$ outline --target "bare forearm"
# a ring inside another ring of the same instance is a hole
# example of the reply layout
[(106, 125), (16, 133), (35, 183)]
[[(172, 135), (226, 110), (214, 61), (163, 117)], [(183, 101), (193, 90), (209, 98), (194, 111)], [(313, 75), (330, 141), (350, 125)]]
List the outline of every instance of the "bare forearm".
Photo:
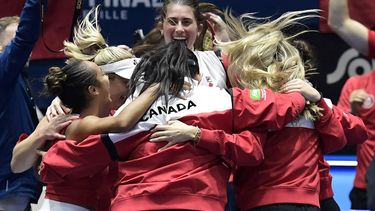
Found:
[(78, 135), (74, 135), (70, 134), (69, 138), (78, 141), (85, 139), (89, 135), (105, 133), (112, 132), (125, 132), (131, 129), (142, 117), (146, 111), (151, 105), (155, 100), (158, 96), (154, 93), (158, 89), (158, 85), (147, 88), (141, 95), (140, 95), (133, 101), (129, 104), (125, 106), (117, 116), (111, 116), (104, 118), (100, 118), (93, 116), (86, 117), (82, 120), (80, 124), (79, 129), (76, 128)]
[(329, 12), (328, 23), (332, 30), (336, 32), (340, 37), (352, 47), (354, 48), (364, 55), (368, 55), (368, 31), (367, 27), (357, 21), (350, 18), (348, 6), (348, 0), (329, 0)]
[(343, 26), (345, 21), (349, 20), (350, 19), (349, 15), (348, 4), (347, 0), (329, 0), (329, 4), (328, 23), (330, 27), (334, 30)]
[(39, 149), (45, 142), (45, 138), (43, 134), (36, 132), (34, 132), (27, 138), (20, 143), (16, 145), (13, 151), (13, 154), (11, 162), (11, 168), (14, 173), (20, 173), (29, 169), (34, 166), (37, 159), (39, 155), (37, 153), (37, 149)]
[(155, 86), (150, 87), (146, 90), (140, 95), (132, 102), (123, 109), (116, 118), (118, 123), (117, 125), (118, 127), (113, 129), (116, 131), (110, 131), (113, 132), (123, 132), (128, 130), (132, 128), (142, 117), (147, 110), (153, 103), (156, 99), (157, 98), (156, 91), (159, 87), (159, 85), (155, 85)]

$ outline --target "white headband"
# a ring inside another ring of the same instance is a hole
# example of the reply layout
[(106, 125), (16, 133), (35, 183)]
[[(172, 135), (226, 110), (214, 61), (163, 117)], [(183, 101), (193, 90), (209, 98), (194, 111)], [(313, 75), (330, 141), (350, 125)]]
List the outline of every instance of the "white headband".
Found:
[(140, 60), (139, 58), (128, 58), (130, 59), (125, 59), (120, 61), (100, 66), (101, 70), (105, 73), (114, 73), (125, 79), (130, 79), (134, 70), (135, 66), (137, 65)]

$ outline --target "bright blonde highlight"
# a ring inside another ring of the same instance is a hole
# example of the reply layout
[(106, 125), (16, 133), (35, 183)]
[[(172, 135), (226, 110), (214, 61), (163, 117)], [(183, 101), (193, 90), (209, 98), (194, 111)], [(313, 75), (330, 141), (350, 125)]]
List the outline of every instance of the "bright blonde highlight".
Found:
[[(233, 86), (238, 86), (253, 89), (267, 87), (274, 91), (278, 92), (283, 84), (293, 79), (300, 79), (305, 80), (306, 71), (302, 60), (298, 50), (291, 44), (291, 40), (305, 31), (289, 36), (286, 35), (281, 31), (293, 25), (299, 24), (298, 21), (309, 18), (318, 17), (317, 10), (306, 10), (304, 11), (289, 12), (272, 21), (267, 18), (258, 18), (249, 13), (237, 18), (227, 12), (226, 17), (229, 35), (233, 41), (227, 42), (217, 42), (218, 47), (228, 56), (230, 63), (228, 70), (228, 76)], [(321, 115), (319, 109), (316, 105), (310, 105), (305, 111), (304, 115), (307, 119), (314, 120)]]
[(64, 41), (64, 52), (67, 57), (77, 60), (92, 61), (98, 65), (102, 65), (114, 62), (133, 57), (133, 55), (128, 51), (122, 48), (116, 47), (115, 46), (109, 47), (101, 33), (101, 29), (98, 23), (99, 5), (95, 8), (91, 9), (81, 22), (78, 25), (74, 30), (74, 37), (72, 42)]

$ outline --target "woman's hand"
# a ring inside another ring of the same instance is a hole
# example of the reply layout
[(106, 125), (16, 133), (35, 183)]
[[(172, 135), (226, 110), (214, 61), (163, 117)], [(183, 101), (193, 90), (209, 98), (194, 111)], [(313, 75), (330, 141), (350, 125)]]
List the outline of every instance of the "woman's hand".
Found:
[(209, 26), (213, 31), (216, 39), (221, 42), (226, 42), (230, 41), (230, 39), (227, 30), (227, 26), (220, 16), (210, 12), (208, 12), (203, 14), (207, 19)]
[(352, 91), (349, 98), (349, 102), (352, 104), (353, 103), (358, 103), (362, 104), (369, 95), (364, 89), (359, 89)]
[(358, 113), (358, 111), (367, 98), (370, 96), (364, 89), (357, 89), (350, 93), (349, 101), (351, 106), (351, 112), (353, 115), (357, 115)]
[(321, 99), (321, 95), (316, 89), (311, 86), (309, 82), (299, 79), (294, 79), (290, 81), (289, 81), (286, 83), (281, 87), (281, 91), (284, 93), (299, 92), (308, 100), (311, 102), (317, 102)]
[(30, 168), (36, 164), (37, 158), (43, 153), (39, 149), (44, 147), (46, 141), (49, 140), (60, 139), (64, 139), (65, 137), (64, 135), (60, 134), (61, 130), (69, 125), (74, 119), (79, 117), (76, 115), (62, 115), (52, 119), (49, 123), (46, 118), (43, 118), (34, 131), (25, 139), (21, 141), (14, 147), (13, 152), (11, 163), (11, 168), (14, 173), (20, 173), (25, 171)]
[(132, 48), (131, 48), (128, 46), (124, 44), (120, 44), (122, 45), (117, 45), (118, 48), (121, 48), (132, 53)]
[(68, 126), (72, 121), (79, 118), (79, 116), (77, 115), (58, 115), (60, 116), (53, 117), (49, 122), (45, 121), (41, 121), (36, 128), (34, 132), (34, 133), (38, 133), (42, 135), (44, 140), (65, 139), (65, 136), (62, 134), (60, 134), (61, 130)]
[(68, 108), (62, 104), (61, 100), (57, 97), (51, 102), (51, 105), (47, 108), (46, 115), (48, 121), (51, 121), (51, 119), (59, 115), (69, 114), (71, 111), (72, 110)]
[(165, 146), (159, 149), (159, 151), (169, 148), (169, 147), (179, 143), (183, 143), (187, 141), (199, 141), (197, 140), (193, 140), (197, 138), (196, 136), (200, 131), (200, 129), (194, 126), (188, 125), (184, 123), (177, 120), (174, 121), (169, 121), (167, 125), (158, 125), (152, 130), (152, 134), (150, 138), (151, 143), (152, 142), (168, 142)]

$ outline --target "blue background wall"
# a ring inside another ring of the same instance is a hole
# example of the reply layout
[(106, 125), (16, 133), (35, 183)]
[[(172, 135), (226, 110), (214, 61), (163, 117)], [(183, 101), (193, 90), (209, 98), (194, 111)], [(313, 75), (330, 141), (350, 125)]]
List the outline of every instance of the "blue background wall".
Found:
[[(331, 98), (335, 104), (337, 100), (342, 86), (350, 74), (360, 74), (375, 68), (375, 63), (359, 55), (353, 55), (349, 58), (342, 59), (344, 54), (349, 48), (345, 43), (334, 34), (329, 34), (314, 32), (305, 35), (301, 37), (312, 44), (316, 52), (319, 75), (314, 76), (311, 80), (318, 89), (322, 91), (325, 97)], [(126, 44), (132, 47), (133, 41), (133, 34), (136, 29), (143, 29), (145, 34), (154, 26), (154, 19), (158, 14), (157, 9), (162, 5), (162, 1), (158, 0), (84, 0), (83, 14), (86, 14), (92, 7), (101, 4), (101, 14), (99, 18), (99, 22), (102, 27), (102, 33), (110, 45)], [(256, 13), (257, 16), (274, 18), (285, 12), (306, 9), (319, 9), (319, 0), (306, 0), (302, 1), (288, 0), (248, 0), (244, 1), (214, 0), (206, 1), (216, 4), (223, 9), (230, 8), (237, 15), (247, 12)], [(40, 80), (46, 73), (49, 66), (56, 65), (61, 66), (64, 62), (57, 60), (42, 60), (31, 62), (30, 74), (34, 80), (33, 87), (33, 92), (37, 94), (41, 91)], [(50, 98), (42, 97), (37, 97), (36, 102), (42, 109), (48, 106)], [(316, 18), (303, 22), (311, 29), (318, 29), (319, 24), (319, 20)], [(352, 70), (348, 69), (349, 65), (355, 61), (356, 65), (352, 65)], [(340, 66), (345, 68), (336, 69), (340, 62)]]
[[(93, 7), (101, 4), (101, 14), (99, 18), (99, 22), (102, 28), (102, 33), (110, 45), (114, 45), (125, 44), (132, 47), (133, 41), (133, 34), (136, 29), (143, 29), (145, 34), (154, 26), (154, 19), (158, 14), (158, 9), (162, 4), (163, 1), (157, 0), (84, 0), (82, 14), (84, 15)], [(278, 1), (280, 0), (248, 0), (244, 1), (214, 0), (207, 1), (213, 3), (224, 9), (229, 7), (237, 15), (248, 12), (255, 13), (261, 17), (266, 17), (270, 16), (275, 17), (285, 12), (290, 11), (306, 9), (319, 8), (319, 0), (306, 0), (302, 1), (288, 0)], [(36, 96), (36, 102), (41, 109), (46, 110), (52, 98), (40, 94), (42, 87), (41, 81), (47, 72), (49, 67), (54, 66), (61, 66), (64, 64), (63, 60), (56, 60), (39, 60), (30, 62), (30, 74), (33, 94)], [(318, 20), (314, 19), (307, 22), (307, 24), (314, 28), (318, 28)], [(54, 39), (46, 37), (45, 39)]]

